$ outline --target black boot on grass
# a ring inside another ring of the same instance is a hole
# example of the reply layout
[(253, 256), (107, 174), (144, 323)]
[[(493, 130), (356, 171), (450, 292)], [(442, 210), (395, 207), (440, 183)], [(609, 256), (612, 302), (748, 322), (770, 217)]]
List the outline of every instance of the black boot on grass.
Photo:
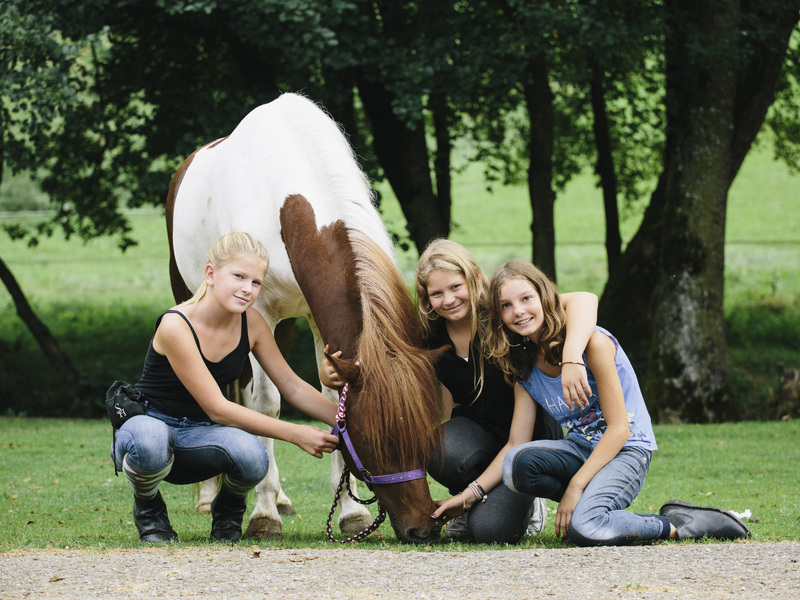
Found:
[(140, 540), (153, 543), (177, 540), (177, 534), (172, 528), (168, 517), (167, 508), (159, 490), (153, 498), (134, 497), (133, 515), (135, 524), (139, 533)]

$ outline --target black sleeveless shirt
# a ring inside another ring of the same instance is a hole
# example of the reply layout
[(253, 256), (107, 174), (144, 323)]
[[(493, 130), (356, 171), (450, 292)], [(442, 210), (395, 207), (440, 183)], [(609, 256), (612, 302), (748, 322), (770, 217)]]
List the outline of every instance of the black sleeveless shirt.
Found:
[[(167, 358), (154, 350), (152, 337), (145, 359), (142, 375), (134, 387), (146, 396), (151, 406), (160, 412), (178, 418), (187, 417), (193, 420), (212, 422), (176, 375)], [(155, 329), (157, 329), (164, 314), (171, 313), (179, 314), (189, 326), (205, 364), (221, 389), (239, 378), (250, 351), (246, 314), (242, 312), (240, 341), (236, 348), (218, 362), (209, 361), (203, 354), (195, 331), (187, 317), (181, 312), (169, 309), (158, 318)]]

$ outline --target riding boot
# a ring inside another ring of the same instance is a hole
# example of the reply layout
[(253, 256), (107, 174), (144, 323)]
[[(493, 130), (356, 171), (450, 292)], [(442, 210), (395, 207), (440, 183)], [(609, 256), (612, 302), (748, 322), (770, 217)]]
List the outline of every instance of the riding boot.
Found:
[(173, 541), (177, 539), (177, 534), (172, 528), (168, 517), (167, 508), (159, 490), (155, 496), (151, 498), (134, 497), (133, 515), (135, 524), (139, 533), (140, 540), (146, 542), (160, 542)]
[(123, 471), (131, 484), (134, 494), (133, 518), (141, 540), (147, 542), (158, 542), (171, 541), (177, 539), (177, 535), (171, 526), (168, 516), (167, 509), (160, 492), (158, 486), (171, 470), (172, 460), (162, 469), (156, 472), (143, 471), (131, 463), (126, 455), (123, 460)]
[(246, 507), (246, 496), (238, 496), (223, 487), (211, 504), (211, 511), (213, 520), (210, 536), (211, 540), (234, 542), (239, 541), (242, 535), (242, 527), (243, 517)]

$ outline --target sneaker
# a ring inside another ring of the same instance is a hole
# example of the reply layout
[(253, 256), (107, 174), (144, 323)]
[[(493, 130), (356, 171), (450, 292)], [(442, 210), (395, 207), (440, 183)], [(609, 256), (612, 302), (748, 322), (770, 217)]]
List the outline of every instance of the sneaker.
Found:
[(445, 526), (444, 537), (448, 539), (459, 541), (468, 541), (471, 537), (468, 526), (468, 513), (464, 513), (447, 522)]
[(536, 536), (544, 530), (547, 522), (547, 506), (545, 498), (534, 498), (533, 506), (530, 520), (526, 532), (525, 536)]

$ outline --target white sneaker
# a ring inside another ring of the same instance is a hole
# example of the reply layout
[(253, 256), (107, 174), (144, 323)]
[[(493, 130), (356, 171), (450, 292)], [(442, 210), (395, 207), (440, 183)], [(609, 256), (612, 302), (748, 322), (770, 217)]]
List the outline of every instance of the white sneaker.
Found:
[(462, 541), (469, 540), (471, 536), (468, 527), (468, 514), (466, 512), (458, 516), (447, 522), (444, 533), (444, 537), (450, 539)]
[(526, 532), (525, 536), (533, 536), (537, 535), (543, 531), (547, 522), (547, 504), (545, 498), (535, 498), (533, 504), (533, 509), (529, 523)]

